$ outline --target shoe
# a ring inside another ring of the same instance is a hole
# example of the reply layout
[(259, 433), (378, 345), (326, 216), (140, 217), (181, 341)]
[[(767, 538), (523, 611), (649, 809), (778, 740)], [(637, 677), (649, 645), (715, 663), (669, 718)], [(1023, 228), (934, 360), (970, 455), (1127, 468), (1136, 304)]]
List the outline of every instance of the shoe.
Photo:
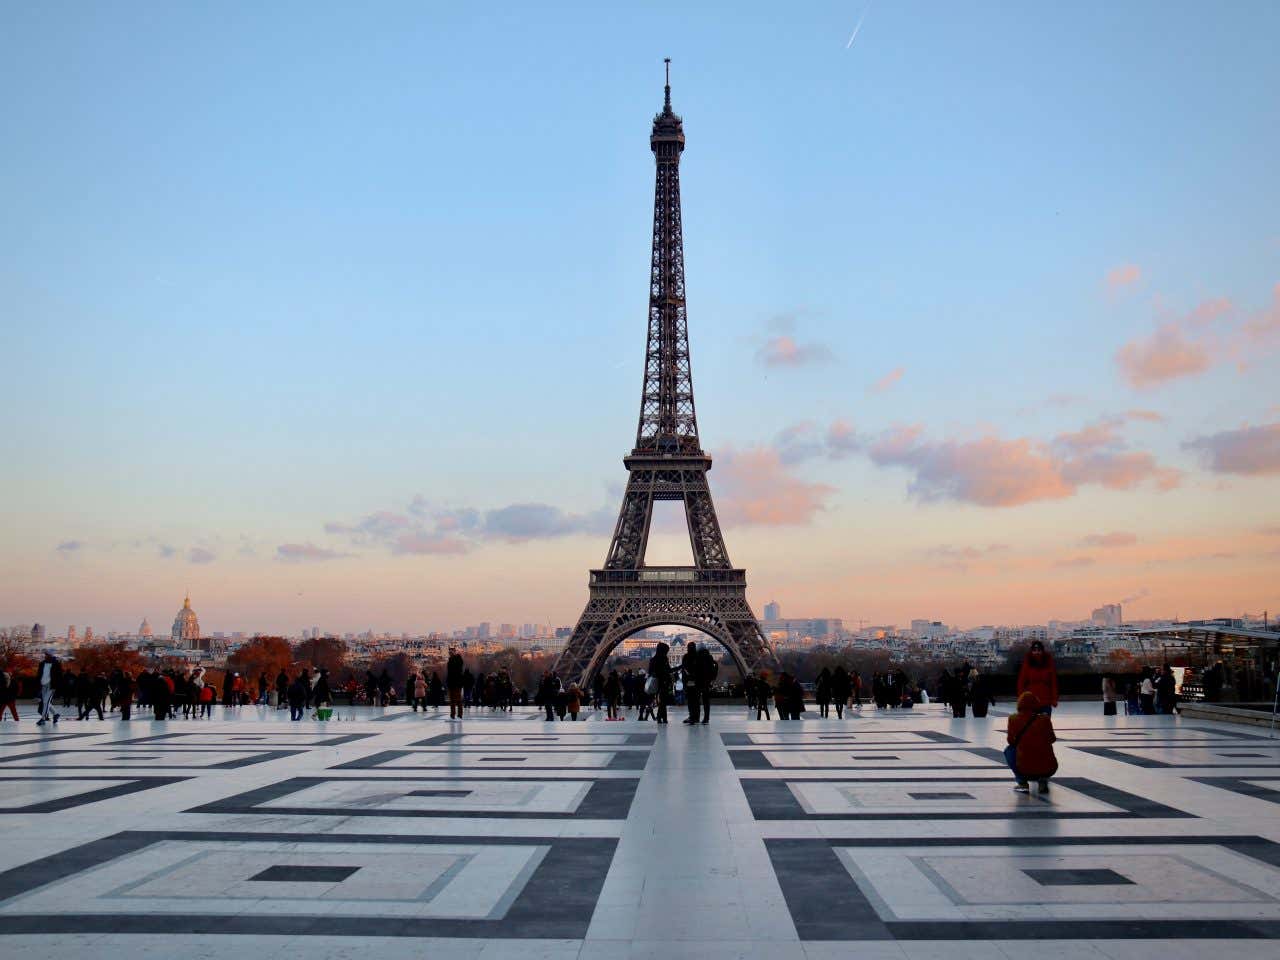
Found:
[(1029, 794), (1030, 790), (1029, 785), (1024, 783), (1019, 783), (1013, 788), (1015, 792), (1023, 794)]
[(697, 722), (691, 719), (687, 719), (683, 721), (683, 724), (688, 725), (695, 724), (693, 723)]
[(53, 719), (53, 723), (56, 725), (60, 717), (60, 714), (55, 713)]
[(704, 725), (708, 724), (710, 722), (707, 720), (703, 720), (699, 722)]
[(1050, 787), (1048, 781), (1040, 781), (1038, 785), (1038, 793), (1042, 795), (1048, 794), (1050, 791)]
[(46, 721), (43, 719), (39, 719), (36, 724), (37, 726), (42, 725), (44, 725)]

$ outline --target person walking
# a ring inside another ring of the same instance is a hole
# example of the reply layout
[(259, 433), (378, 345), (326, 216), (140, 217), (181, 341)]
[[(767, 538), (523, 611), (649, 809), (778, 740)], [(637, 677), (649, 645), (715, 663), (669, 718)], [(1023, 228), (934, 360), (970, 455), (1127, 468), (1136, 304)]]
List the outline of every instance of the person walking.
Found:
[(849, 700), (851, 692), (851, 678), (842, 664), (836, 667), (832, 674), (830, 684), (831, 700), (836, 709), (837, 719), (842, 719), (844, 709)]
[(760, 720), (762, 712), (764, 720), (771, 720), (769, 705), (773, 697), (773, 691), (768, 679), (767, 670), (758, 676), (748, 680), (755, 685), (756, 720)]
[(1035, 693), (1041, 713), (1050, 715), (1059, 702), (1058, 678), (1052, 655), (1046, 649), (1042, 640), (1033, 640), (1019, 671), (1016, 690), (1019, 697), (1025, 692)]
[(658, 642), (654, 656), (649, 661), (648, 670), (649, 678), (655, 681), (655, 693), (657, 705), (655, 719), (658, 724), (668, 724), (667, 708), (672, 690), (672, 671), (668, 658), (669, 646), (664, 642)]
[(680, 670), (688, 709), (688, 716), (682, 723), (689, 725), (698, 723), (700, 715), (700, 708), (702, 692), (698, 683), (698, 670), (697, 661), (698, 649), (696, 644), (692, 641), (687, 644), (685, 653), (682, 658)]
[(433, 710), (437, 709), (442, 705), (444, 692), (443, 687), (438, 671), (433, 671), (431, 677), (429, 687), (429, 697)]
[(1103, 676), (1102, 681), (1102, 692), (1103, 710), (1104, 716), (1117, 716), (1117, 703), (1118, 699), (1117, 686), (1114, 678), (1109, 674)]
[(570, 683), (566, 695), (566, 708), (571, 721), (577, 722), (583, 698), (583, 694), (577, 683)]
[(0, 720), (4, 719), (4, 711), (9, 709), (15, 722), (19, 722), (19, 716), (16, 704), (19, 693), (19, 681), (15, 675), (4, 669), (0, 674)]
[(819, 672), (815, 681), (814, 698), (819, 708), (819, 718), (829, 718), (829, 708), (832, 694), (831, 687), (831, 673), (825, 665)]
[(1042, 795), (1049, 793), (1049, 780), (1059, 769), (1052, 745), (1056, 739), (1050, 716), (1044, 712), (1036, 693), (1027, 690), (1018, 696), (1017, 712), (1008, 718), (1005, 757), (1016, 779), (1015, 792), (1028, 793), (1030, 779), (1038, 780), (1038, 792)]
[(705, 642), (698, 650), (695, 662), (695, 671), (701, 700), (702, 724), (709, 724), (709, 719), (712, 687), (718, 674), (718, 663)]
[(616, 720), (620, 719), (619, 708), (622, 686), (620, 676), (617, 670), (613, 669), (604, 683), (603, 692), (607, 710), (607, 719)]
[(466, 670), (464, 662), (456, 647), (449, 647), (449, 656), (446, 663), (446, 683), (450, 708), (450, 720), (462, 721), (464, 674)]
[(1150, 668), (1144, 666), (1139, 688), (1140, 714), (1150, 715), (1155, 713), (1155, 697), (1156, 691)]
[(291, 714), (290, 718), (291, 722), (297, 722), (303, 719), (306, 701), (306, 689), (301, 674), (288, 686), (288, 701)]
[(969, 699), (972, 709), (972, 715), (976, 718), (985, 718), (988, 714), (989, 707), (994, 703), (994, 698), (991, 693), (990, 685), (984, 674), (975, 668), (970, 671), (969, 684)]
[(62, 674), (61, 664), (51, 651), (46, 650), (43, 660), (37, 669), (37, 675), (40, 691), (40, 716), (36, 725), (44, 725), (52, 713), (52, 721), (56, 726), (61, 714), (53, 710), (53, 698), (55, 690), (61, 686)]
[(132, 702), (134, 695), (134, 681), (131, 675), (125, 671), (121, 671), (118, 679), (116, 691), (116, 701), (120, 711), (122, 721), (131, 721)]
[(328, 677), (328, 670), (320, 667), (314, 687), (310, 691), (312, 703), (316, 709), (333, 706), (333, 696)]
[(1170, 666), (1166, 664), (1162, 669), (1155, 682), (1156, 693), (1159, 713), (1168, 715), (1174, 713), (1177, 699), (1176, 684), (1176, 678)]

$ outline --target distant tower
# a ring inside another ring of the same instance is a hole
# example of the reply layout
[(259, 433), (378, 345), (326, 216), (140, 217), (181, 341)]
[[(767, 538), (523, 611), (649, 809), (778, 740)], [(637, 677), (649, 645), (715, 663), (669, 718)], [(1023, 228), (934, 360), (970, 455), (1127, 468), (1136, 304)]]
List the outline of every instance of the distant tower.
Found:
[(781, 613), (780, 606), (777, 601), (772, 601), (764, 605), (764, 620), (767, 622), (778, 622), (781, 618)]
[(148, 619), (144, 617), (138, 632), (139, 636), (145, 638), (153, 638), (153, 629), (149, 623)]
[(73, 644), (76, 642), (77, 638), (76, 626), (72, 625), (68, 627), (67, 636), (68, 643)]
[(197, 648), (200, 635), (200, 629), (197, 617), (190, 605), (189, 595), (184, 598), (184, 605), (175, 618), (171, 633), (171, 639), (173, 647), (193, 649)]
[(31, 629), (31, 639), (34, 644), (44, 644), (46, 637), (46, 631), (44, 626), (39, 623), (34, 623)]

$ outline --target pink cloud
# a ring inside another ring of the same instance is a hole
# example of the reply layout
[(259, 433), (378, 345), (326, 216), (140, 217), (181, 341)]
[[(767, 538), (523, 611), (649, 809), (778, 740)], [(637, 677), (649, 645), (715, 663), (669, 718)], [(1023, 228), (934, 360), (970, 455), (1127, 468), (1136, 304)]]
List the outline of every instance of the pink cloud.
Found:
[(888, 432), (870, 446), (869, 454), (874, 463), (884, 466), (905, 466), (915, 471), (915, 479), (909, 484), (909, 493), (923, 501), (952, 499), (984, 506), (1003, 507), (1068, 497), (1075, 492), (1074, 486), (1063, 478), (1059, 462), (1046, 447), (1026, 439), (1008, 441), (991, 435), (970, 441), (922, 442), (919, 427), (900, 427)]
[(1137, 537), (1134, 533), (1117, 531), (1103, 534), (1092, 534), (1083, 538), (1081, 543), (1085, 546), (1115, 548), (1131, 546), (1139, 542)]
[(1109, 288), (1114, 289), (1122, 288), (1137, 282), (1141, 276), (1141, 268), (1134, 264), (1126, 264), (1115, 267), (1106, 274), (1106, 282)]
[(826, 346), (815, 343), (801, 345), (790, 335), (779, 335), (769, 339), (757, 350), (757, 359), (767, 367), (799, 367), (829, 361), (832, 353)]
[(1267, 475), (1280, 473), (1280, 422), (1226, 431), (1195, 438), (1182, 446), (1199, 454), (1207, 467), (1214, 472), (1244, 475)]
[(1161, 325), (1152, 335), (1129, 342), (1117, 350), (1115, 359), (1125, 378), (1136, 388), (1147, 388), (1170, 380), (1201, 373), (1210, 367), (1210, 352), (1204, 345), (1187, 339), (1179, 325), (1171, 321)]
[(1143, 409), (1131, 409), (1125, 413), (1125, 417), (1130, 420), (1142, 421), (1156, 423), (1163, 423), (1167, 420), (1163, 415), (1155, 411)]
[(870, 392), (875, 393), (882, 393), (888, 390), (901, 380), (905, 373), (905, 367), (899, 366), (883, 376), (874, 383), (870, 388)]
[(868, 456), (880, 466), (903, 466), (915, 472), (908, 492), (921, 501), (953, 500), (991, 507), (1010, 507), (1043, 500), (1062, 499), (1074, 495), (1081, 486), (1096, 485), (1115, 490), (1129, 489), (1149, 479), (1161, 490), (1171, 489), (1181, 482), (1181, 472), (1160, 466), (1152, 454), (1128, 450), (1119, 432), (1122, 418), (1111, 418), (1056, 437), (1051, 445), (1026, 438), (1008, 440), (991, 433), (974, 440), (928, 441), (918, 426), (898, 427), (884, 433), (867, 447)]
[(1096, 562), (1095, 558), (1088, 556), (1072, 556), (1074, 557), (1063, 558), (1055, 561), (1053, 566), (1065, 568), (1079, 568), (1093, 566)]
[(712, 479), (719, 516), (726, 525), (786, 526), (807, 524), (823, 509), (834, 488), (824, 484), (807, 482), (793, 475), (776, 450), (768, 448), (751, 448), (740, 451), (729, 448), (716, 454)]

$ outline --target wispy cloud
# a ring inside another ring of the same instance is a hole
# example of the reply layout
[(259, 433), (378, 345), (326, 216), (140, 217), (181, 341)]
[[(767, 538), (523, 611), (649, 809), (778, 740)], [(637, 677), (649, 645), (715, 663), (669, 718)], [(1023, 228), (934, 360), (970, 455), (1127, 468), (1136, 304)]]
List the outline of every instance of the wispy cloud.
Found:
[(326, 561), (351, 556), (351, 554), (338, 551), (308, 542), (306, 543), (288, 543), (279, 545), (276, 550), (276, 558), (282, 562), (297, 563)]
[(973, 565), (1009, 551), (1008, 545), (1000, 543), (993, 543), (982, 547), (972, 545), (960, 547), (944, 544), (925, 551), (926, 555), (935, 566), (961, 573), (968, 573)]
[(776, 450), (769, 448), (752, 448), (741, 450), (727, 448), (716, 452), (713, 480), (718, 515), (726, 526), (743, 525), (774, 526), (803, 525), (810, 523), (818, 513), (826, 508), (826, 502), (836, 489), (825, 484), (805, 481), (791, 472)]
[(352, 522), (336, 521), (324, 524), (325, 533), (341, 537), (354, 546), (381, 546), (398, 555), (444, 555), (465, 553), (484, 542), (518, 543), (584, 534), (604, 534), (612, 529), (615, 506), (607, 504), (589, 513), (572, 513), (552, 505), (534, 502), (512, 504), (487, 510), (436, 505), (418, 494), (402, 512), (384, 510), (371, 513)]
[(1151, 335), (1131, 341), (1118, 349), (1115, 359), (1125, 379), (1135, 388), (1148, 388), (1172, 380), (1201, 373), (1211, 366), (1210, 350), (1206, 344), (1190, 339), (1187, 333), (1175, 322), (1166, 322), (1158, 327)]
[(206, 547), (200, 546), (192, 546), (187, 552), (187, 559), (189, 563), (199, 565), (206, 565), (215, 561), (218, 558), (215, 552)]
[(1142, 272), (1139, 266), (1135, 264), (1124, 264), (1111, 269), (1106, 276), (1106, 284), (1110, 289), (1115, 290), (1126, 287), (1136, 283), (1140, 280)]
[(1054, 562), (1054, 566), (1062, 568), (1080, 568), (1093, 566), (1097, 561), (1091, 556), (1080, 555), (1058, 559)]
[(56, 551), (65, 556), (81, 551), (86, 545), (84, 541), (78, 540), (66, 540), (59, 543), (56, 548)]
[(873, 383), (869, 389), (870, 393), (883, 393), (887, 391), (902, 379), (905, 373), (905, 368), (901, 366), (895, 368)]
[(765, 366), (775, 368), (796, 368), (828, 362), (832, 359), (832, 353), (828, 347), (817, 342), (802, 344), (789, 335), (780, 335), (767, 339), (757, 351), (757, 360)]
[(1207, 468), (1215, 472), (1250, 476), (1280, 473), (1280, 422), (1256, 426), (1249, 426), (1198, 437), (1184, 443), (1183, 447), (1198, 454)]
[(1081, 541), (1082, 546), (1092, 547), (1117, 548), (1131, 546), (1138, 542), (1138, 537), (1130, 532), (1115, 531), (1107, 533), (1086, 535)]

